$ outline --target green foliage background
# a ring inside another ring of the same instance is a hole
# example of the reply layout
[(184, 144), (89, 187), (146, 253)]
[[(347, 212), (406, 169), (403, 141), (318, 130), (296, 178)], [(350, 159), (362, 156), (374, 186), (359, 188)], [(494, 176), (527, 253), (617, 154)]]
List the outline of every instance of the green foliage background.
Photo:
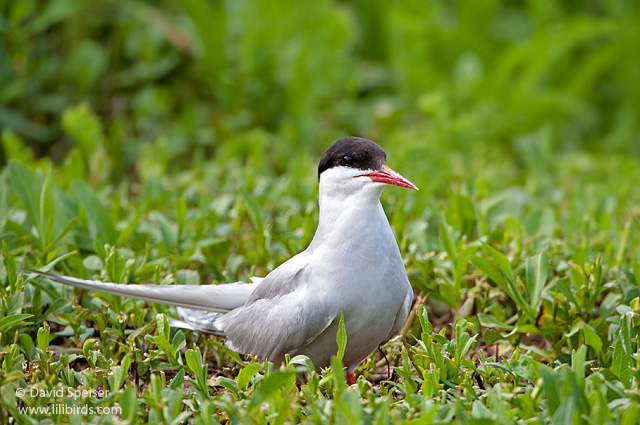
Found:
[[(640, 410), (638, 375), (640, 214), (640, 6), (634, 1), (434, 1), (234, 1), (0, 0), (0, 292), (0, 379), (2, 420), (107, 423), (118, 415), (21, 414), (19, 408), (53, 405), (123, 407), (120, 417), (135, 423), (298, 422), (407, 423), (635, 423)], [(284, 369), (241, 359), (212, 339), (167, 328), (164, 307), (66, 289), (20, 272), (20, 266), (119, 282), (178, 284), (236, 280), (262, 275), (306, 247), (316, 229), (317, 159), (332, 142), (346, 135), (359, 135), (378, 141), (387, 151), (389, 164), (420, 187), (419, 193), (389, 188), (382, 197), (406, 262), (410, 279), (426, 308), (414, 315), (403, 338), (384, 347), (395, 371), (390, 380), (373, 385), (382, 370), (375, 355), (362, 368), (358, 388), (345, 388), (339, 367), (296, 387), (294, 369), (305, 362), (298, 358)], [(18, 388), (108, 388), (105, 398), (17, 397)]]

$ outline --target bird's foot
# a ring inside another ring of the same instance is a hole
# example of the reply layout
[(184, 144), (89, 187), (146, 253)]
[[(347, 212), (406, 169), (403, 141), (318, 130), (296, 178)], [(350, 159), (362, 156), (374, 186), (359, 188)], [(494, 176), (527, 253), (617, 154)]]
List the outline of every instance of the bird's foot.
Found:
[(356, 382), (356, 378), (355, 373), (351, 372), (347, 372), (346, 376), (347, 382), (347, 383), (349, 386), (355, 384)]

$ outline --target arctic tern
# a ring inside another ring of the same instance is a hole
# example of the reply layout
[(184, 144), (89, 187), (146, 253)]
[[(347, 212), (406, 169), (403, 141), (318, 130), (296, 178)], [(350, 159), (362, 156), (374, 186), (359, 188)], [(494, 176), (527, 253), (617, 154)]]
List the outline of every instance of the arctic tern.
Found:
[(347, 369), (348, 384), (355, 383), (355, 368), (367, 356), (398, 333), (407, 319), (413, 300), (413, 294), (399, 249), (380, 201), (383, 188), (389, 184), (418, 190), (414, 184), (387, 166), (385, 151), (371, 140), (355, 137), (348, 137), (339, 140), (326, 151), (319, 164), (319, 224), (309, 247), (279, 266), (262, 279), (252, 279), (254, 283), (237, 282), (228, 284), (186, 285), (120, 284), (81, 279), (28, 270), (58, 282), (80, 288), (176, 306), (180, 320), (172, 319), (172, 325), (225, 337), (230, 348), (244, 354), (254, 355), (278, 364), (284, 360), (286, 353), (292, 356), (303, 354), (309, 357), (317, 368), (327, 367), (338, 349), (336, 339), (341, 313), (344, 318), (347, 341), (343, 362)]

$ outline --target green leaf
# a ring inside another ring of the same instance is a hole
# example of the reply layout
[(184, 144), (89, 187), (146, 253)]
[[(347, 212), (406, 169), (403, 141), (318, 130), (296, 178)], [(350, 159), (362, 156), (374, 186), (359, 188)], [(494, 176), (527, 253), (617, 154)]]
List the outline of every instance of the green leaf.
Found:
[(347, 341), (347, 336), (344, 321), (344, 316), (342, 312), (339, 323), (339, 326), (336, 339), (338, 347), (338, 350), (336, 356), (340, 362), (342, 361), (345, 352)]
[(130, 354), (126, 354), (118, 366), (112, 366), (111, 371), (111, 376), (109, 376), (110, 391), (112, 392), (119, 391), (124, 383), (129, 371), (131, 364), (131, 358)]
[(62, 123), (65, 130), (75, 141), (80, 150), (87, 159), (94, 155), (96, 151), (104, 146), (104, 138), (100, 120), (91, 110), (86, 102), (66, 109), (62, 117)]
[(546, 251), (544, 251), (539, 254), (528, 259), (526, 265), (526, 287), (529, 298), (529, 305), (533, 310), (537, 310), (540, 298), (548, 277), (548, 260)]
[(0, 332), (1, 332), (6, 328), (17, 323), (27, 319), (34, 316), (31, 314), (12, 314), (14, 315), (7, 316), (0, 319)]
[(488, 251), (496, 263), (501, 273), (509, 280), (513, 280), (513, 276), (510, 263), (508, 259), (499, 251), (494, 248), (490, 245), (486, 243), (483, 243), (484, 248)]
[(582, 328), (584, 335), (585, 343), (594, 349), (599, 356), (602, 351), (602, 342), (601, 338), (597, 332), (592, 327), (587, 324), (585, 324)]
[(84, 343), (82, 348), (83, 354), (85, 358), (89, 357), (90, 353), (90, 352), (97, 342), (96, 340), (92, 338), (88, 338)]
[(183, 389), (184, 387), (185, 369), (181, 369), (173, 378), (169, 387), (172, 389)]
[(232, 393), (235, 398), (239, 398), (239, 391), (237, 382), (235, 380), (225, 377), (217, 377), (216, 380), (217, 384), (221, 385), (222, 386), (228, 391)]
[(122, 409), (122, 419), (127, 421), (130, 423), (134, 423), (134, 418), (135, 420), (138, 405), (137, 390), (135, 387), (128, 387), (121, 393), (119, 401), (120, 406)]
[(109, 247), (107, 257), (105, 263), (105, 267), (108, 279), (112, 282), (119, 283), (123, 283), (127, 274), (133, 265), (133, 261), (123, 259), (118, 250), (114, 247)]
[(156, 315), (156, 322), (157, 330), (158, 334), (162, 336), (168, 341), (170, 337), (170, 327), (168, 319), (164, 314), (160, 313)]
[(168, 252), (174, 254), (178, 246), (178, 233), (179, 229), (178, 225), (174, 222), (172, 222), (168, 219), (162, 214), (158, 212), (154, 211), (150, 215), (153, 219), (159, 226), (161, 232), (162, 238)]
[(576, 350), (572, 353), (572, 366), (577, 382), (581, 382), (584, 389), (585, 375), (585, 363), (586, 359), (587, 347), (583, 345)]
[(621, 418), (620, 425), (636, 425), (639, 417), (640, 417), (640, 406), (637, 404), (629, 404), (624, 410)]
[(39, 348), (44, 352), (49, 348), (49, 344), (50, 340), (49, 338), (50, 332), (50, 328), (47, 322), (44, 322), (42, 327), (38, 330), (37, 335), (37, 340)]
[(27, 333), (22, 333), (19, 338), (20, 340), (20, 347), (29, 361), (34, 361), (37, 357), (37, 353), (32, 339)]
[(516, 304), (528, 316), (530, 320), (534, 320), (536, 316), (535, 312), (525, 300), (517, 283), (513, 275), (509, 261), (504, 255), (488, 244), (484, 243), (482, 244), (490, 254), (495, 262), (497, 267), (489, 261), (481, 257), (473, 255), (471, 259), (473, 265), (481, 270), (495, 282)]
[(340, 397), (336, 402), (338, 408), (336, 414), (336, 423), (339, 424), (349, 423), (353, 425), (359, 425), (364, 423), (365, 414), (359, 393), (353, 390), (347, 389), (342, 393)]
[(125, 229), (121, 231), (118, 237), (116, 244), (117, 246), (121, 246), (128, 242), (137, 226), (142, 213), (138, 211), (133, 219), (130, 219), (129, 223)]
[(39, 215), (40, 221), (38, 224), (38, 231), (41, 243), (41, 247), (44, 252), (46, 252), (52, 247), (51, 244), (53, 237), (53, 219), (55, 214), (54, 210), (53, 191), (53, 178), (50, 172), (48, 173), (45, 178), (40, 195), (40, 200), (39, 205), (40, 211)]
[(502, 338), (502, 337), (499, 333), (494, 331), (491, 329), (486, 329), (483, 333), (483, 337), (487, 346), (491, 346), (493, 343)]
[(87, 213), (87, 217), (96, 227), (96, 232), (95, 237), (101, 241), (113, 245), (118, 241), (118, 233), (112, 223), (108, 212), (100, 200), (89, 186), (84, 182), (80, 180), (75, 180), (71, 183), (71, 187), (79, 202)]
[(239, 192), (244, 200), (251, 220), (254, 226), (261, 231), (264, 229), (264, 221), (263, 212), (258, 203), (255, 199), (250, 193), (245, 190), (240, 190)]
[(577, 307), (581, 307), (581, 303), (576, 297), (574, 293), (574, 289), (571, 285), (570, 279), (565, 278), (559, 280), (556, 284), (556, 288), (561, 292), (570, 303)]
[(449, 258), (455, 265), (457, 259), (456, 243), (451, 228), (447, 223), (446, 219), (446, 215), (443, 213), (441, 216), (441, 221), (439, 227), (439, 233), (443, 249), (446, 251)]
[(331, 372), (333, 376), (334, 390), (333, 397), (339, 397), (346, 388), (346, 375), (344, 366), (341, 361), (337, 356), (331, 358)]
[(248, 411), (250, 412), (260, 406), (266, 401), (270, 399), (273, 395), (283, 387), (288, 387), (295, 385), (296, 375), (297, 375), (295, 371), (287, 370), (282, 370), (280, 371), (274, 371), (263, 380), (257, 390), (254, 391), (248, 406)]
[(507, 324), (497, 319), (494, 315), (490, 315), (485, 313), (479, 313), (477, 316), (482, 326), (486, 327), (490, 327), (498, 329), (513, 330), (515, 327), (512, 325)]
[(186, 344), (186, 338), (184, 332), (181, 330), (177, 330), (175, 333), (174, 337), (171, 342), (173, 349), (177, 352), (184, 348)]
[(541, 366), (540, 371), (543, 381), (543, 385), (542, 387), (546, 396), (547, 403), (550, 413), (554, 414), (558, 408), (562, 399), (561, 395), (562, 395), (561, 385), (562, 385), (556, 372), (545, 366)]
[(250, 380), (262, 369), (262, 365), (259, 363), (250, 363), (241, 370), (238, 375), (237, 380), (237, 385), (239, 390), (243, 391), (247, 390)]
[(80, 204), (85, 209), (88, 218), (96, 227), (96, 232), (95, 237), (104, 242), (113, 245), (118, 241), (118, 234), (105, 207), (90, 187), (84, 181), (76, 180), (71, 183), (71, 187)]
[(43, 180), (40, 176), (35, 175), (25, 166), (16, 162), (11, 162), (9, 166), (12, 188), (26, 207), (27, 213), (34, 226), (39, 226), (41, 222), (40, 196), (42, 192)]
[(189, 379), (189, 381), (193, 383), (202, 397), (209, 400), (211, 397), (207, 383), (207, 365), (203, 363), (199, 347), (194, 348), (196, 349), (190, 349), (185, 352), (185, 357), (187, 361), (187, 366), (196, 377), (196, 381)]
[(631, 349), (630, 340), (626, 335), (628, 332), (627, 315), (621, 317), (620, 322), (621, 324), (616, 341), (614, 345), (611, 368), (611, 372), (616, 375), (625, 388), (629, 389), (631, 385), (633, 376), (632, 371), (632, 367), (635, 363)]
[(195, 350), (190, 349), (185, 352), (185, 356), (187, 363), (187, 365), (191, 372), (195, 375), (199, 374), (201, 370), (202, 364), (202, 358), (200, 352)]
[(0, 246), (1, 250), (2, 264), (4, 266), (4, 270), (0, 269), (0, 279), (2, 279), (4, 274), (9, 284), (7, 289), (0, 286), (0, 291), (4, 291), (8, 289), (10, 294), (15, 293), (16, 289), (16, 284), (18, 280), (15, 261), (13, 257), (9, 252), (9, 249), (5, 241), (1, 241)]

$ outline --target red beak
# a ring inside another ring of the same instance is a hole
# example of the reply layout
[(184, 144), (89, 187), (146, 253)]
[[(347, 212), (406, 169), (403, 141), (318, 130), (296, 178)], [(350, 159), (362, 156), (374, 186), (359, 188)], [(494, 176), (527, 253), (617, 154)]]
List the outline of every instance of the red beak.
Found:
[(419, 189), (407, 179), (398, 173), (393, 170), (385, 164), (383, 167), (383, 171), (378, 171), (367, 174), (356, 176), (354, 177), (368, 177), (375, 182), (385, 183), (417, 190)]

